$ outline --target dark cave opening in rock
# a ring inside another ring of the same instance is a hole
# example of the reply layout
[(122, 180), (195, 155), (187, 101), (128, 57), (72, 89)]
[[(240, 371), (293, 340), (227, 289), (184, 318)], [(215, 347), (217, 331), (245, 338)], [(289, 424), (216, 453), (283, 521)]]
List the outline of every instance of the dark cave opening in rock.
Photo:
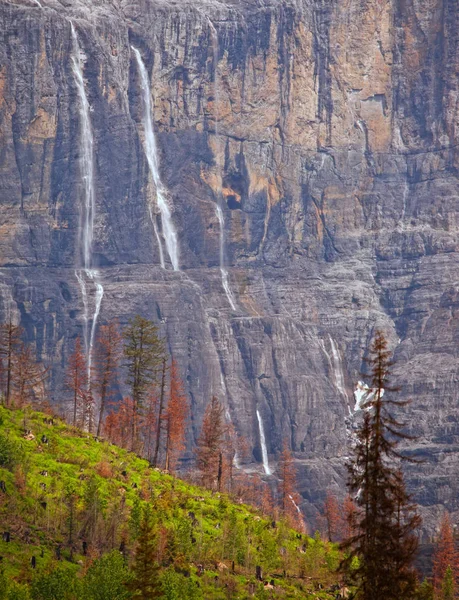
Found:
[(227, 197), (227, 205), (230, 210), (234, 210), (241, 209), (241, 204), (239, 199), (234, 195), (230, 195), (228, 196)]

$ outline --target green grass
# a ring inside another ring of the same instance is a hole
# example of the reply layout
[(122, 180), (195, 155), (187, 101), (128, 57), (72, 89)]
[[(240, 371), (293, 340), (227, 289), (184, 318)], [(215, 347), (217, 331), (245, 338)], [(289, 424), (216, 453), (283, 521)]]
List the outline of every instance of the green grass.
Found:
[[(7, 580), (28, 584), (35, 578), (58, 568), (73, 569), (81, 578), (97, 556), (119, 548), (123, 539), (129, 564), (134, 556), (141, 510), (147, 503), (152, 505), (161, 541), (158, 560), (162, 567), (164, 580), (175, 586), (172, 571), (188, 571), (203, 599), (250, 598), (333, 598), (333, 594), (319, 590), (319, 582), (327, 589), (338, 578), (334, 572), (339, 562), (339, 553), (333, 545), (295, 532), (282, 523), (272, 524), (251, 507), (233, 503), (226, 495), (215, 494), (150, 468), (148, 462), (129, 452), (69, 426), (56, 418), (52, 426), (43, 422), (47, 415), (29, 410), (9, 410), (0, 406), (0, 479), (6, 483), (6, 494), (0, 493), (0, 531), (10, 531), (11, 542), (0, 541), (1, 566)], [(263, 584), (255, 580), (255, 568), (261, 565), (266, 581), (275, 581), (275, 590), (265, 589)], [(69, 545), (69, 527), (71, 510), (74, 524), (73, 545)], [(88, 540), (88, 556), (82, 554), (82, 539)], [(35, 439), (25, 440), (24, 430), (30, 430)], [(198, 577), (198, 565), (204, 566), (204, 573)], [(57, 546), (60, 546), (61, 560), (57, 560)], [(36, 570), (31, 565), (32, 556), (36, 561)], [(194, 512), (195, 522), (190, 517), (189, 512)], [(41, 442), (43, 434), (49, 443)]]

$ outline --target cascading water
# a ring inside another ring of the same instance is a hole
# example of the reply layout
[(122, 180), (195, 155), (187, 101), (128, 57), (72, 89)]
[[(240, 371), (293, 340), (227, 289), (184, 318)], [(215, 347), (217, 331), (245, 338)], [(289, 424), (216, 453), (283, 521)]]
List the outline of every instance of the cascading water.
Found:
[[(228, 272), (225, 265), (225, 223), (222, 205), (222, 192), (221, 187), (217, 192), (217, 201), (215, 205), (216, 215), (219, 223), (220, 235), (219, 259), (222, 282), (223, 287), (229, 303), (234, 312), (236, 309), (236, 304), (229, 283)], [(218, 34), (212, 22), (208, 19), (209, 25), (212, 32), (213, 44), (214, 88), (214, 111), (215, 133), (217, 144), (219, 139), (218, 123), (218, 117), (216, 110), (219, 104), (218, 71)]]
[[(94, 142), (90, 114), (90, 107), (85, 88), (83, 73), (83, 57), (73, 23), (71, 21), (71, 31), (73, 44), (72, 61), (72, 68), (79, 100), (80, 136), (79, 144), (80, 152), (80, 173), (82, 181), (82, 213), (80, 233), (80, 261), (82, 265), (82, 269), (76, 271), (76, 276), (81, 288), (84, 312), (83, 316), (84, 322), (84, 340), (87, 363), (88, 386), (90, 385), (92, 358), (96, 327), (104, 292), (103, 286), (99, 280), (99, 272), (92, 267), (92, 249), (94, 230), (95, 204), (94, 173)], [(87, 288), (87, 281), (95, 282), (95, 305), (91, 323), (91, 328), (89, 333), (89, 306)]]
[(292, 495), (289, 494), (288, 496), (293, 505), (299, 514), (301, 515), (301, 510), (300, 508), (295, 501), (292, 496)]
[(345, 386), (341, 360), (339, 353), (333, 338), (329, 336), (331, 351), (332, 351), (333, 365), (334, 372), (335, 378), (335, 383), (336, 387), (341, 394), (346, 398), (348, 398), (348, 395)]
[(271, 475), (272, 473), (269, 465), (268, 456), (265, 437), (263, 423), (261, 415), (258, 409), (256, 411), (259, 427), (260, 441), (262, 453), (262, 458), (264, 470), (266, 475)]
[[(159, 159), (155, 135), (153, 126), (150, 83), (147, 71), (139, 50), (131, 46), (135, 56), (139, 71), (144, 104), (143, 122), (144, 130), (144, 149), (149, 167), (156, 189), (156, 193), (157, 205), (160, 212), (162, 226), (166, 248), (174, 270), (179, 271), (179, 253), (177, 236), (173, 222), (167, 198), (167, 191), (161, 180), (159, 170)], [(150, 207), (150, 216), (159, 245), (161, 266), (165, 268), (164, 258), (159, 233), (157, 229), (152, 207)]]

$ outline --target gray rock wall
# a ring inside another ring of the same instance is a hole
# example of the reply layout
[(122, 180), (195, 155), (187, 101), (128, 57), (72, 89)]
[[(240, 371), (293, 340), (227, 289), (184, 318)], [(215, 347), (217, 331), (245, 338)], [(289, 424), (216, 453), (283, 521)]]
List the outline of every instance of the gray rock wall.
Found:
[[(71, 67), (72, 46), (69, 19), (73, 19), (85, 57), (84, 74), (95, 140), (96, 210), (93, 251), (104, 288), (100, 322), (116, 317), (123, 323), (136, 311), (157, 320), (179, 365), (194, 407), (189, 444), (198, 431), (206, 403), (213, 393), (224, 399), (237, 431), (249, 439), (254, 461), (262, 463), (256, 408), (262, 413), (272, 464), (286, 439), (297, 458), (305, 511), (311, 519), (329, 487), (342, 486), (347, 442), (346, 420), (366, 349), (376, 326), (385, 329), (395, 350), (397, 378), (404, 397), (413, 399), (408, 418), (410, 431), (421, 436), (413, 447), (427, 462), (409, 469), (410, 483), (430, 528), (443, 506), (458, 511), (458, 408), (457, 363), (459, 271), (457, 255), (458, 203), (457, 157), (459, 7), (455, 0), (401, 1), (352, 0), (252, 1), (68, 0), (18, 0), (0, 5), (0, 318), (12, 310), (42, 358), (54, 361), (52, 392), (55, 403), (65, 401), (61, 371), (76, 335), (82, 331), (83, 305), (75, 270), (78, 266), (81, 193), (78, 99)], [(180, 247), (180, 272), (161, 269), (158, 247), (147, 208), (156, 196), (143, 149), (142, 108), (139, 74), (129, 45), (139, 48), (150, 74), (162, 177), (169, 190)], [(220, 228), (214, 206), (220, 194), (223, 198), (227, 268), (237, 310), (232, 310), (223, 288), (220, 270)], [(341, 368), (345, 389), (338, 383)]]

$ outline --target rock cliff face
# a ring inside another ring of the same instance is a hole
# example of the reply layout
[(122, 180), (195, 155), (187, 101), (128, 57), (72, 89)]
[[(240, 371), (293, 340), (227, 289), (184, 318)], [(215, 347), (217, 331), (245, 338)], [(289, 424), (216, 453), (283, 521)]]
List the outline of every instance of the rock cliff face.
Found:
[[(183, 374), (193, 406), (192, 436), (198, 432), (205, 405), (213, 393), (223, 399), (237, 431), (249, 439), (254, 461), (262, 464), (258, 410), (263, 420), (269, 457), (273, 464), (285, 438), (297, 459), (306, 514), (312, 518), (327, 489), (342, 486), (352, 394), (374, 328), (384, 328), (395, 350), (396, 372), (404, 397), (415, 400), (409, 410), (410, 431), (420, 436), (414, 449), (426, 462), (409, 468), (409, 481), (430, 528), (443, 506), (459, 511), (459, 390), (458, 383), (459, 299), (458, 224), (459, 6), (456, 0), (227, 0), (193, 0), (17, 0), (0, 4), (0, 319), (12, 312), (36, 344), (38, 356), (55, 361), (52, 385), (55, 402), (64, 398), (60, 368), (84, 326), (84, 298), (74, 270), (81, 269), (81, 234), (85, 197), (81, 133), (81, 103), (74, 74), (75, 48), (70, 22), (74, 25), (93, 135), (95, 208), (91, 262), (104, 291), (98, 323), (117, 317), (123, 323), (137, 311), (158, 321)], [(156, 190), (146, 155), (141, 78), (132, 47), (137, 48), (150, 78), (153, 118), (162, 182), (167, 192), (179, 248), (179, 271), (173, 270), (165, 243)], [(89, 320), (93, 320), (97, 288), (89, 277), (86, 287)]]

